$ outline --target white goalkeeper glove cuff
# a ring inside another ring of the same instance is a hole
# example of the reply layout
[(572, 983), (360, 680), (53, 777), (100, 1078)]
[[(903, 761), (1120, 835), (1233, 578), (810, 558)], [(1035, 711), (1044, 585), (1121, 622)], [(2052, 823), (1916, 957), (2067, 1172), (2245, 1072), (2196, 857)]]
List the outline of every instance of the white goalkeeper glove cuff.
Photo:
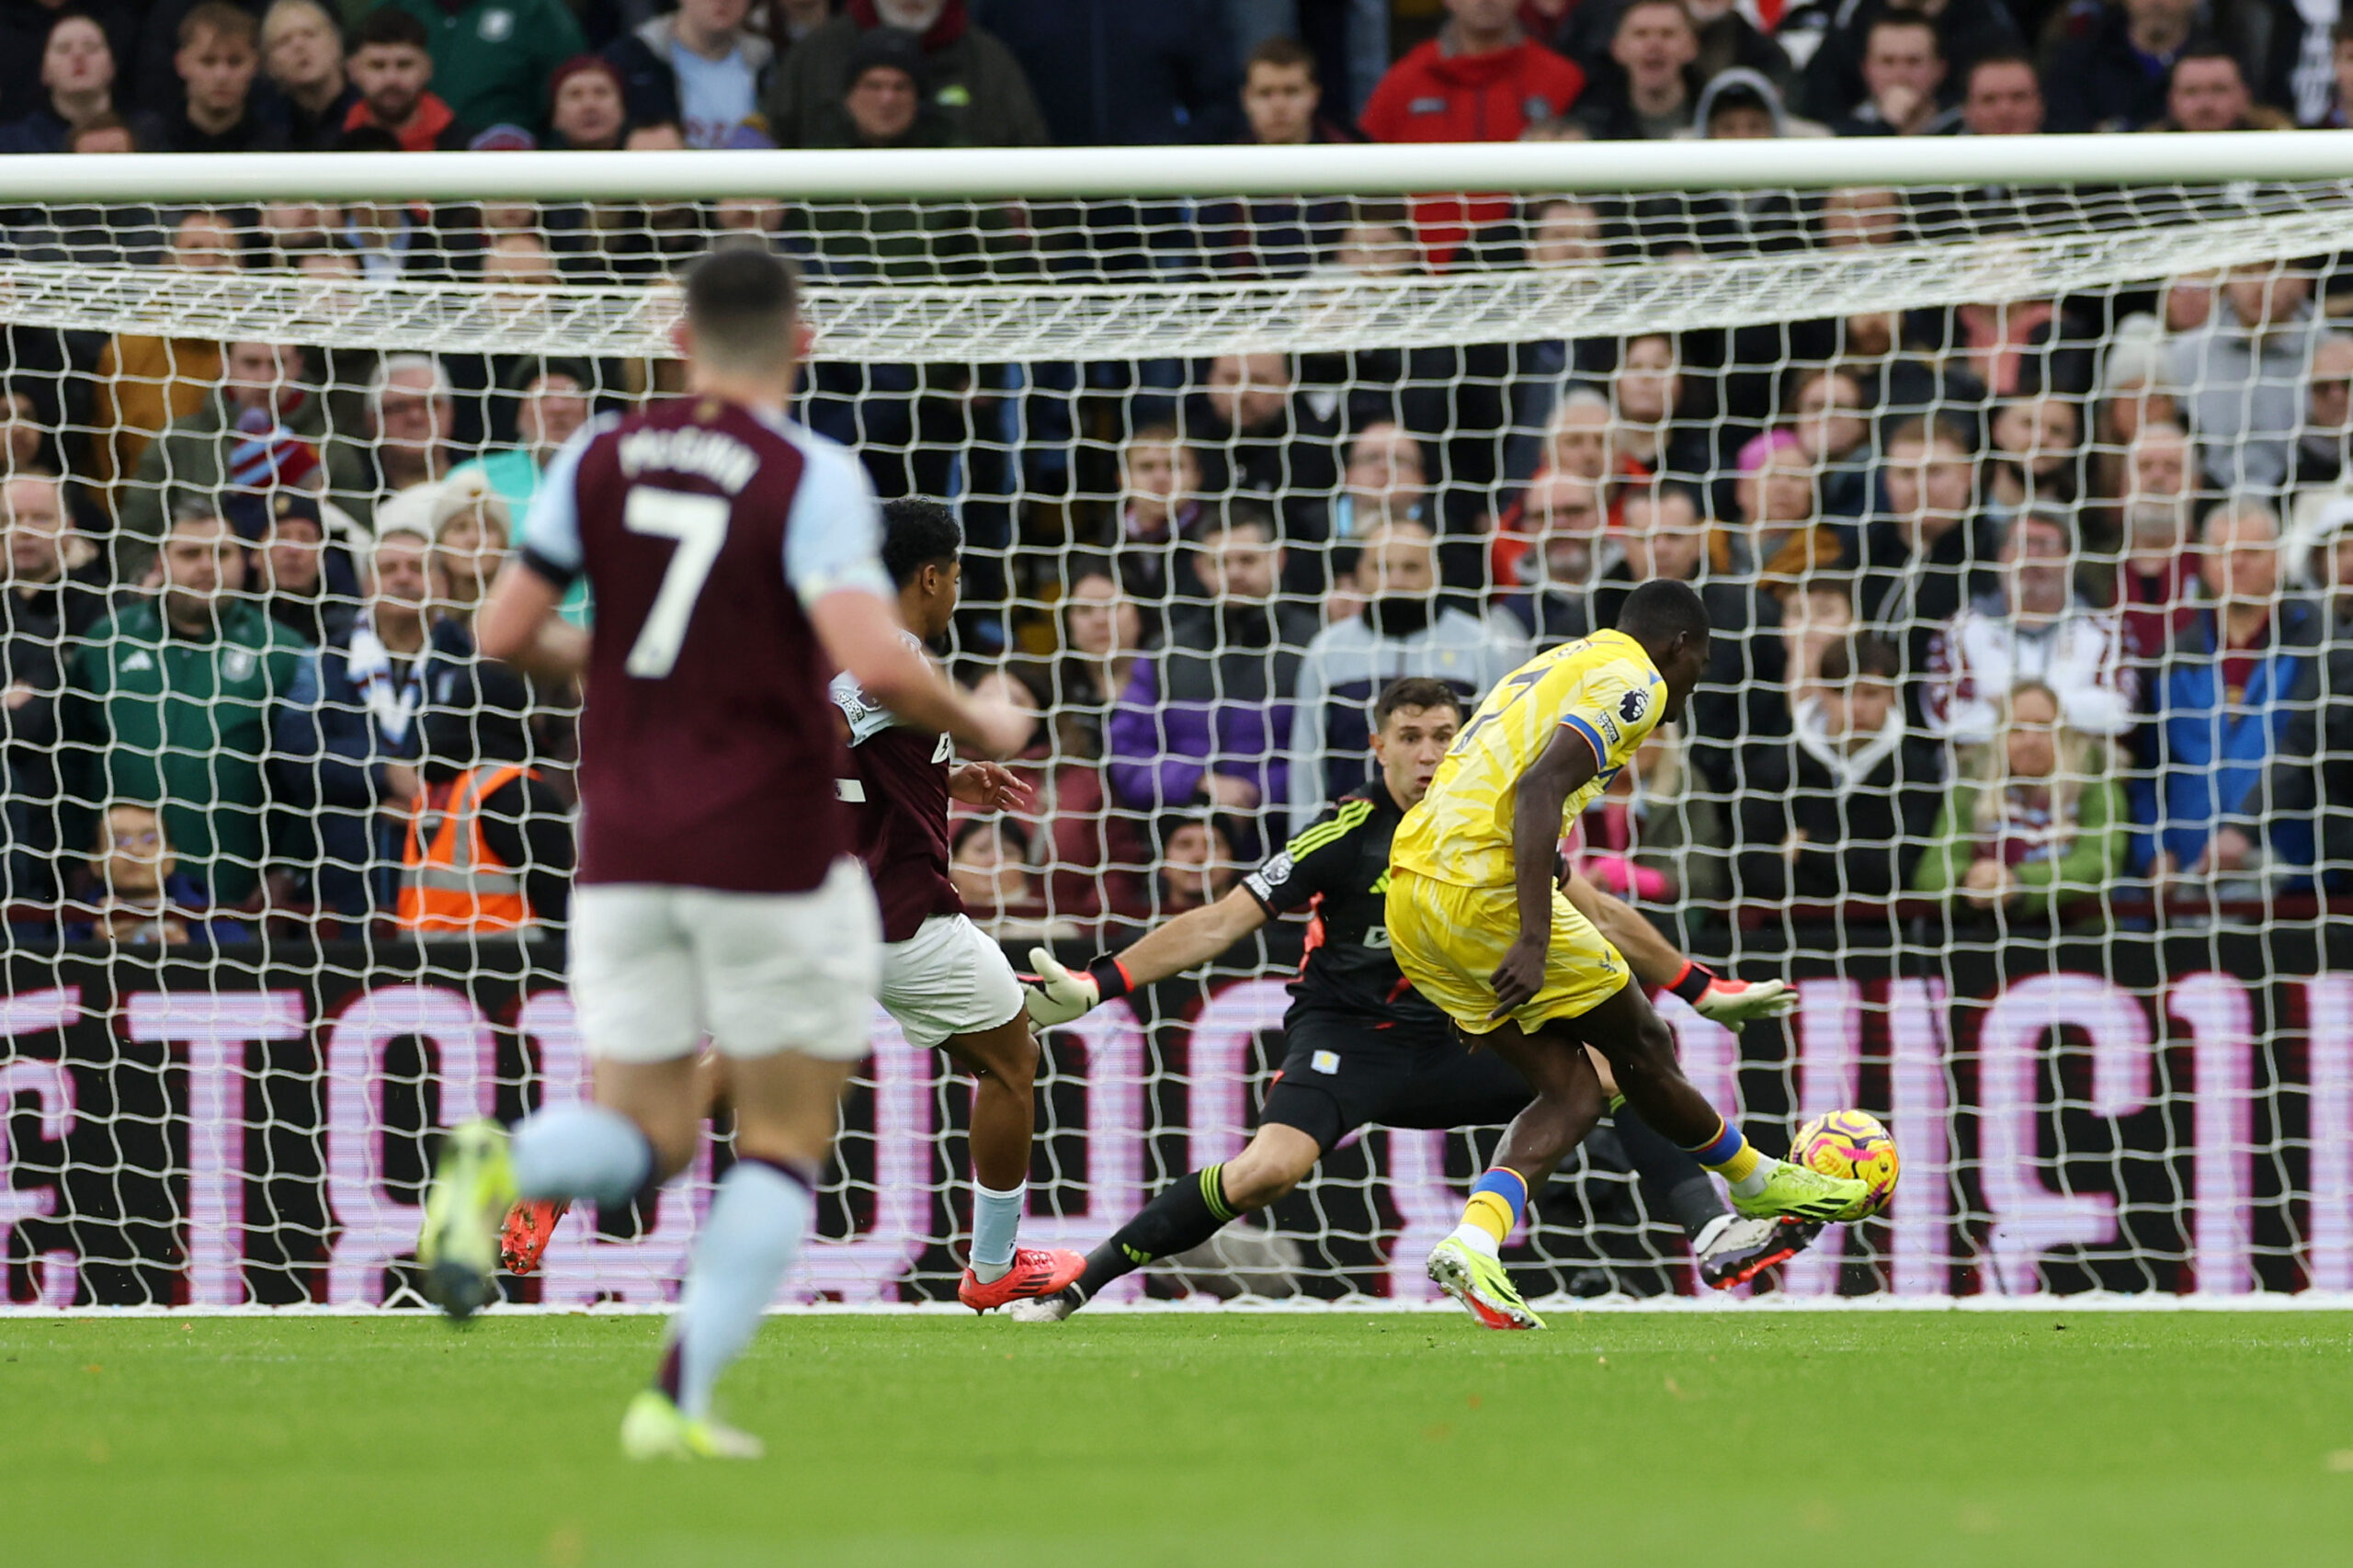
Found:
[(1684, 970), (1673, 981), (1654, 989), (1653, 994), (1672, 993), (1687, 1001), (1702, 1016), (1737, 1033), (1754, 1018), (1784, 1017), (1795, 1010), (1798, 999), (1782, 980), (1749, 983), (1722, 978), (1698, 962), (1687, 960)]
[(1026, 1007), (1032, 1023), (1041, 1026), (1063, 1024), (1077, 1018), (1105, 1000), (1127, 994), (1131, 987), (1127, 972), (1115, 957), (1098, 958), (1086, 971), (1073, 973), (1043, 948), (1032, 948), (1029, 956), (1037, 973), (1018, 975), (1024, 992)]

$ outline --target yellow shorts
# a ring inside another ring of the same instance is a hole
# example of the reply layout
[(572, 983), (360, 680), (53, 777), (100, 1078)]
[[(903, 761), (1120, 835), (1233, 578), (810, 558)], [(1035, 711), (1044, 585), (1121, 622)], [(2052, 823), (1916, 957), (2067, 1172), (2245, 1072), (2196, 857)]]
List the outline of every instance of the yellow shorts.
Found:
[[(1520, 929), (1514, 889), (1461, 887), (1392, 868), (1386, 897), (1386, 920), (1394, 960), (1417, 991), (1472, 1035), (1492, 1031), (1502, 1020), (1492, 1016), (1497, 1001), (1490, 980)], [(1526, 1029), (1551, 1019), (1581, 1016), (1623, 988), (1631, 975), (1622, 957), (1556, 886), (1552, 893), (1552, 919), (1544, 983), (1536, 995), (1508, 1017)]]

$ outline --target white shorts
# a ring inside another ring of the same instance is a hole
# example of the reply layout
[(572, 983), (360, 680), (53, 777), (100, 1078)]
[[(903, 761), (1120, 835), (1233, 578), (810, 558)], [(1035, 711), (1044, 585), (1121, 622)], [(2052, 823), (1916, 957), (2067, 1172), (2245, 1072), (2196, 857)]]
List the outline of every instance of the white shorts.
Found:
[(883, 950), (876, 900), (861, 864), (847, 858), (836, 861), (819, 888), (800, 893), (755, 893), (642, 884), (593, 885), (575, 890), (571, 909), (570, 978), (578, 1029), (591, 1058), (644, 1064), (685, 1058), (707, 1034), (722, 1054), (744, 1059), (790, 1050), (832, 1061), (855, 1061), (866, 1054)]
[(910, 939), (884, 945), (880, 999), (911, 1044), (926, 1048), (938, 1046), (950, 1036), (983, 1032), (1005, 1025), (1023, 1010), (1026, 1002), (1014, 971), (999, 945), (980, 930), (965, 915), (929, 916)]

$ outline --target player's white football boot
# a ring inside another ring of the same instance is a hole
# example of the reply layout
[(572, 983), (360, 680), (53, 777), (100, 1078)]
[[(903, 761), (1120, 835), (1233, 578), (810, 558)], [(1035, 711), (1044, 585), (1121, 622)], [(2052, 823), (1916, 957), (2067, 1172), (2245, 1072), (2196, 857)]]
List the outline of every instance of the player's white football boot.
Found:
[(1723, 1214), (1710, 1222), (1691, 1244), (1701, 1282), (1712, 1289), (1726, 1290), (1749, 1281), (1766, 1269), (1779, 1265), (1811, 1244), (1824, 1228), (1821, 1222)]
[(656, 1389), (641, 1391), (627, 1409), (620, 1436), (624, 1455), (633, 1460), (703, 1459), (756, 1460), (764, 1456), (765, 1447), (759, 1438), (708, 1418), (699, 1421), (688, 1418), (669, 1398)]
[(444, 1138), (426, 1199), (416, 1252), (423, 1290), (451, 1318), (461, 1322), (495, 1297), (500, 1228), (516, 1195), (506, 1131), (494, 1121), (481, 1118), (450, 1130)]

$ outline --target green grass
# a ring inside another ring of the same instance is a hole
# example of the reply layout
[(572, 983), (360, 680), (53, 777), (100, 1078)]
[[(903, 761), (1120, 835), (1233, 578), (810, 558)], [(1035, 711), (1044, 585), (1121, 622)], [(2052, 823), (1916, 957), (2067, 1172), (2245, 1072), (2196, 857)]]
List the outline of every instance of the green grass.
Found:
[(771, 1445), (761, 1465), (628, 1466), (613, 1446), (620, 1408), (649, 1367), (660, 1324), (652, 1319), (495, 1316), (461, 1335), (426, 1319), (0, 1320), (0, 1562), (50, 1564), (1151, 1564), (1610, 1563), (2131, 1564), (2348, 1561), (2353, 1543), (2353, 1317), (2322, 1314), (1808, 1314), (1556, 1315), (1548, 1334), (1492, 1335), (1455, 1317), (1378, 1314), (1086, 1316), (1058, 1329), (948, 1317), (776, 1320), (725, 1388), (732, 1415)]

